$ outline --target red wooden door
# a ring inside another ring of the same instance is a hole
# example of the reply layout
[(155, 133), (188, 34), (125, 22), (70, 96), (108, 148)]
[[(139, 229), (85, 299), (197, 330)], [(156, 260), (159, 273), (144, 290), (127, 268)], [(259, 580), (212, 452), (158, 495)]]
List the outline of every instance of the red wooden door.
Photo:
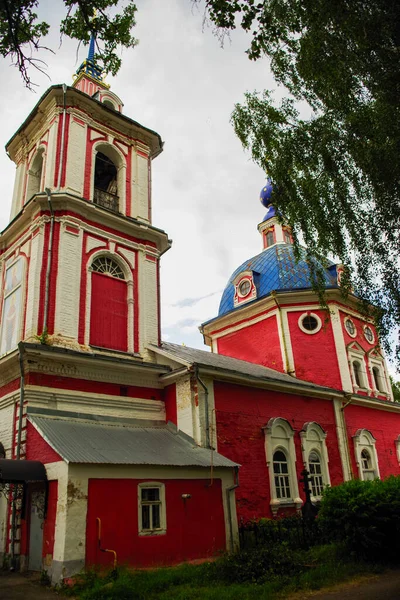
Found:
[(96, 346), (123, 351), (127, 351), (128, 347), (128, 320), (127, 297), (127, 286), (125, 281), (111, 276), (99, 273), (93, 272), (92, 277), (91, 303), (90, 326), (90, 344)]

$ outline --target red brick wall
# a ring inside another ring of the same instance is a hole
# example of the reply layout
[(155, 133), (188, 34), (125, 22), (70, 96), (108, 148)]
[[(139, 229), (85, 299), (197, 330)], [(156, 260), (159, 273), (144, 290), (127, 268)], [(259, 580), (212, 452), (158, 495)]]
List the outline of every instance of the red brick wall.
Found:
[(302, 310), (288, 313), (288, 318), (290, 334), (296, 377), (301, 379), (337, 389), (341, 389), (341, 379), (334, 341), (332, 327), (330, 321), (325, 322), (326, 316), (326, 312), (319, 310), (313, 310), (312, 312), (318, 315), (322, 322), (322, 327), (319, 332), (311, 335), (303, 332), (298, 325), (298, 321), (301, 315), (308, 311)]
[(282, 356), (277, 324), (275, 316), (269, 318), (218, 339), (218, 353), (237, 358), (272, 368), (282, 372), (284, 368), (282, 360)]
[(296, 463), (298, 480), (303, 467), (299, 432), (307, 421), (316, 421), (327, 433), (326, 443), (329, 457), (329, 469), (332, 485), (340, 483), (343, 477), (340, 456), (336, 436), (336, 428), (332, 402), (230, 384), (222, 382), (214, 382), (214, 392), (218, 438), (218, 451), (225, 456), (242, 465), (240, 469), (240, 486), (236, 491), (238, 517), (245, 520), (263, 517), (270, 517), (270, 490), (269, 475), (266, 463), (264, 427), (272, 417), (281, 417), (287, 419), (295, 431)]
[[(221, 481), (215, 479), (210, 487), (210, 479), (196, 480), (156, 480), (165, 485), (167, 529), (165, 534), (139, 536), (138, 531), (138, 484), (146, 480), (118, 479), (89, 479), (86, 545), (86, 565), (100, 564), (108, 567), (112, 565), (113, 557), (111, 553), (101, 552), (98, 547), (98, 532), (96, 519), (101, 518), (101, 547), (117, 551), (118, 564), (128, 564), (134, 566), (147, 566), (178, 563), (182, 561), (213, 556), (226, 549), (225, 530)], [(182, 500), (182, 494), (191, 494), (191, 499)]]
[(27, 446), (26, 459), (29, 460), (38, 460), (45, 464), (48, 463), (57, 462), (63, 460), (60, 455), (56, 452), (51, 447), (42, 437), (30, 422), (28, 420), (27, 427), (27, 441), (26, 448)]
[(372, 434), (376, 440), (376, 447), (381, 478), (383, 479), (392, 474), (396, 475), (400, 475), (400, 469), (396, 451), (395, 441), (400, 434), (400, 414), (375, 410), (371, 408), (356, 406), (351, 404), (345, 408), (345, 416), (354, 476), (358, 478), (358, 470), (355, 459), (353, 437), (358, 429), (368, 429)]

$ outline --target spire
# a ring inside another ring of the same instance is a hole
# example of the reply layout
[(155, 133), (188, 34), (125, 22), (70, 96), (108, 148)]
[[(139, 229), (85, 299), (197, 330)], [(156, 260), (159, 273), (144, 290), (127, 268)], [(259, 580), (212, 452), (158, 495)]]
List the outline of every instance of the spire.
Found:
[(94, 63), (95, 43), (95, 37), (92, 31), (91, 35), (89, 47), (89, 50), (87, 60), (92, 62)]
[(103, 69), (100, 65), (95, 62), (96, 36), (92, 29), (90, 36), (89, 46), (87, 58), (82, 63), (74, 76), (74, 80), (73, 87), (79, 89), (92, 96), (100, 90), (107, 90), (110, 86), (104, 82), (102, 77)]
[(291, 227), (282, 223), (281, 219), (279, 217), (280, 213), (277, 211), (272, 203), (271, 198), (273, 191), (273, 186), (271, 180), (268, 178), (260, 193), (260, 201), (263, 206), (268, 209), (263, 221), (258, 226), (258, 230), (262, 236), (263, 242), (263, 248), (265, 249), (280, 243), (287, 244), (293, 244)]

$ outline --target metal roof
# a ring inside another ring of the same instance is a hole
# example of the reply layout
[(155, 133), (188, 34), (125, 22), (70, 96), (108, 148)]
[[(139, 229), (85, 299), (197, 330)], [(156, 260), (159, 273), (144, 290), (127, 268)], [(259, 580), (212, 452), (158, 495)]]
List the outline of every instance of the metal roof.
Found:
[(209, 367), (221, 370), (233, 372), (242, 375), (262, 380), (279, 382), (301, 387), (310, 388), (323, 391), (335, 391), (330, 388), (318, 385), (305, 381), (301, 380), (289, 375), (264, 366), (238, 359), (206, 351), (166, 342), (162, 342), (160, 348), (152, 345), (148, 347), (155, 351), (160, 350), (174, 358), (183, 360), (188, 364), (197, 364), (200, 366)]
[[(310, 267), (307, 261), (306, 250), (299, 248), (300, 258), (297, 262), (292, 244), (277, 244), (264, 250), (259, 254), (247, 260), (234, 271), (222, 295), (218, 315), (220, 316), (244, 305), (234, 306), (234, 287), (233, 282), (237, 275), (244, 271), (253, 271), (255, 284), (257, 292), (257, 300), (268, 295), (273, 291), (288, 291), (312, 288)], [(332, 262), (327, 260), (328, 268), (323, 267), (326, 288), (337, 288), (336, 267)], [(315, 260), (316, 265), (322, 266)]]
[(217, 453), (205, 448), (197, 447), (193, 439), (167, 425), (156, 427), (128, 427), (117, 424), (93, 423), (77, 419), (50, 418), (34, 415), (28, 415), (29, 420), (54, 450), (68, 463), (131, 465), (145, 465), (191, 467), (198, 467), (209, 468), (212, 463), (214, 467), (235, 467), (237, 464)]

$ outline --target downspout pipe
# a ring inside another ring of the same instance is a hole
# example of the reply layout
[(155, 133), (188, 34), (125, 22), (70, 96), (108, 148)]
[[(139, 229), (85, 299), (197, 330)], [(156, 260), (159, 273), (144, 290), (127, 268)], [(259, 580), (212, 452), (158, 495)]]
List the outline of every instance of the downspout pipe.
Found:
[(199, 375), (198, 365), (195, 365), (194, 370), (195, 377), (202, 387), (204, 392), (205, 418), (205, 443), (207, 448), (211, 448), (210, 439), (210, 434), (209, 411), (209, 395), (207, 387), (201, 379)]
[(340, 410), (342, 414), (343, 429), (345, 440), (346, 446), (347, 460), (349, 468), (350, 475), (352, 479), (354, 479), (354, 475), (351, 458), (350, 457), (351, 453), (346, 421), (345, 416), (345, 408), (351, 403), (353, 399), (351, 394), (345, 394), (346, 402), (341, 406)]
[(230, 537), (230, 552), (234, 552), (235, 549), (233, 533), (233, 523), (232, 518), (233, 520), (231, 501), (232, 497), (232, 493), (239, 487), (239, 468), (237, 465), (234, 469), (234, 480), (236, 483), (232, 486), (226, 489), (227, 501), (228, 517)]
[[(18, 346), (20, 373), (20, 393), (18, 409), (19, 410), (17, 432), (17, 439), (15, 457), (16, 460), (20, 460), (21, 452), (22, 425), (23, 423), (23, 411), (25, 391), (25, 377), (23, 359), (23, 355), (24, 347), (22, 342), (19, 342)], [(18, 490), (15, 484), (13, 495), (11, 522), (11, 561), (12, 569), (15, 570), (17, 566), (15, 553), (16, 531), (17, 520), (16, 511), (16, 506)]]
[(48, 246), (46, 275), (45, 286), (44, 308), (43, 319), (42, 335), (47, 335), (48, 310), (49, 302), (50, 280), (52, 261), (53, 235), (54, 237), (54, 213), (51, 200), (51, 191), (48, 187), (45, 190), (47, 197), (50, 213), (50, 232)]

